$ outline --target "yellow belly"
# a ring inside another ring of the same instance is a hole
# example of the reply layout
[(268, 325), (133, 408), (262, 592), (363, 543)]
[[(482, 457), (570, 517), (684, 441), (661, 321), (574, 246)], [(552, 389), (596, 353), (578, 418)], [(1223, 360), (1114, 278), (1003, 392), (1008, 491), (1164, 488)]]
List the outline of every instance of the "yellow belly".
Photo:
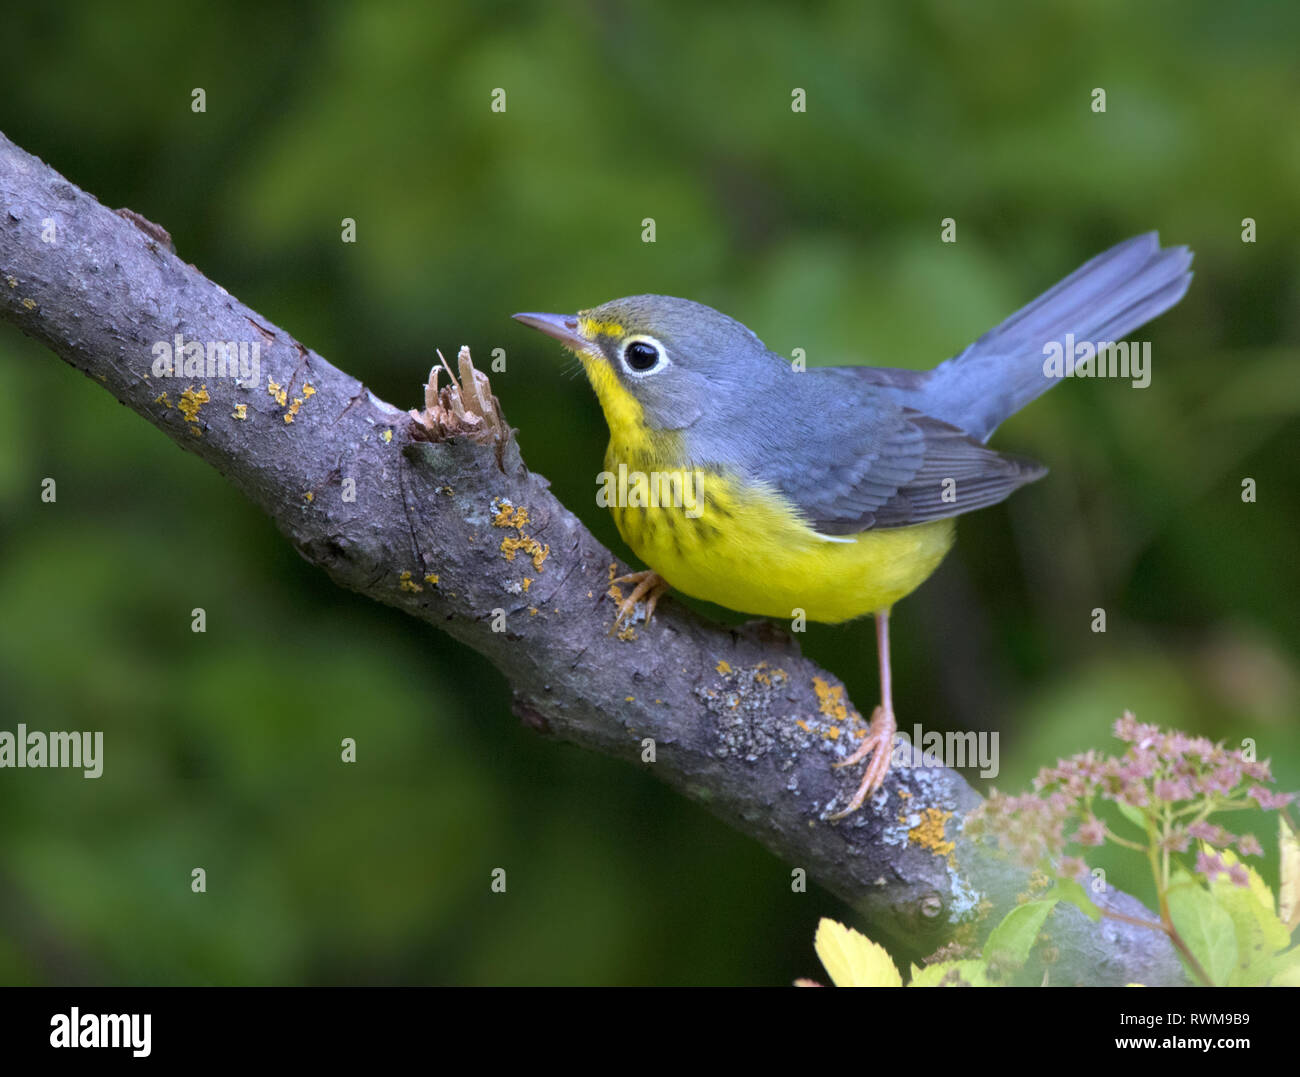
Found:
[[(920, 585), (936, 569), (955, 539), (953, 519), (841, 537), (851, 541), (830, 541), (814, 532), (774, 491), (743, 485), (717, 472), (660, 471), (639, 485), (635, 473), (623, 491), (630, 496), (608, 499), (620, 534), (637, 555), (676, 589), (740, 612), (790, 619), (802, 611), (809, 621), (839, 622), (886, 609)], [(606, 467), (617, 476), (619, 466), (612, 452)]]

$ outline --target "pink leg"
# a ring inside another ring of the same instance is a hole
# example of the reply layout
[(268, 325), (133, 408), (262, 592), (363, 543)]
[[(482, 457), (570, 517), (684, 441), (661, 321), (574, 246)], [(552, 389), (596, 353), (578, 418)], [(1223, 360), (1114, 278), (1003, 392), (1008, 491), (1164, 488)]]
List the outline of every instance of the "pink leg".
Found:
[(892, 703), (892, 691), (889, 640), (889, 610), (875, 613), (881, 694), (881, 702), (874, 710), (867, 735), (850, 757), (834, 765), (840, 767), (856, 764), (871, 754), (872, 758), (866, 767), (858, 789), (847, 807), (829, 818), (838, 819), (851, 814), (860, 808), (867, 798), (879, 789), (889, 769), (895, 732), (897, 728)]

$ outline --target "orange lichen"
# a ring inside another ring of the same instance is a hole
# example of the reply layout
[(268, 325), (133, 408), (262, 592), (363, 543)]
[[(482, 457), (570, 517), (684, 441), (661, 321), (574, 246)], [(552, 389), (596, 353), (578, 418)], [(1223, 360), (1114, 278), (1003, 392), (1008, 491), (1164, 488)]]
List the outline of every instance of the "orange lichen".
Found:
[(197, 393), (191, 386), (183, 392), (178, 407), (188, 423), (196, 423), (199, 412), (203, 405), (211, 400), (204, 384)]
[(543, 565), (549, 554), (549, 545), (544, 545), (525, 533), (524, 528), (530, 521), (529, 510), (523, 506), (516, 506), (504, 498), (492, 503), (493, 516), (492, 521), (493, 526), (501, 528), (512, 528), (518, 532), (517, 536), (508, 536), (502, 539), (500, 550), (507, 561), (514, 561), (516, 553), (522, 551), (531, 558), (534, 566), (539, 572), (543, 570)]
[(401, 590), (413, 593), (419, 593), (423, 591), (423, 587), (418, 583), (413, 580), (411, 571), (403, 571), (399, 577), (399, 586)]
[[(938, 856), (946, 856), (954, 850), (955, 843), (945, 839), (944, 834), (946, 822), (951, 816), (951, 812), (931, 807), (923, 810), (920, 814), (920, 821), (908, 831), (909, 840), (918, 845), (931, 851)], [(905, 822), (907, 818), (902, 818), (899, 822)]]
[(198, 415), (203, 405), (209, 402), (211, 398), (207, 391), (204, 384), (197, 393), (191, 385), (182, 394), (180, 401), (177, 406), (184, 416), (188, 428), (193, 435), (201, 437), (201, 428), (198, 423)]
[(732, 668), (729, 663), (724, 660), (719, 660), (716, 667), (716, 671), (720, 674), (726, 675), (732, 672)]
[(513, 561), (517, 552), (521, 551), (531, 557), (534, 566), (538, 571), (542, 571), (544, 562), (549, 555), (549, 546), (544, 546), (529, 536), (508, 536), (502, 539), (500, 549), (506, 560)]
[(510, 502), (503, 499), (496, 508), (492, 522), (495, 527), (512, 527), (521, 531), (529, 523), (529, 510), (523, 506), (515, 506)]
[(821, 677), (813, 677), (813, 686), (818, 699), (819, 709), (821, 713), (837, 721), (848, 720), (850, 712), (844, 702), (844, 685), (831, 685)]

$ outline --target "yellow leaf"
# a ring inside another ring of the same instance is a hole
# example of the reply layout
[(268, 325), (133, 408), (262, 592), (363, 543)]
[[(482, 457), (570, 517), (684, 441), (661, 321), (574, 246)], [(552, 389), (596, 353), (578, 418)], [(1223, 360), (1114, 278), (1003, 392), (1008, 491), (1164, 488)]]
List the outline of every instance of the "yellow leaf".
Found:
[(933, 964), (920, 969), (913, 966), (913, 974), (908, 987), (988, 987), (992, 986), (987, 977), (987, 962), (981, 959), (965, 959)]
[(840, 987), (902, 987), (902, 978), (885, 949), (854, 930), (828, 918), (822, 918), (816, 931), (815, 948), (833, 983)]
[(1279, 817), (1280, 876), (1279, 903), (1279, 917), (1288, 931), (1293, 932), (1300, 923), (1300, 840), (1283, 819)]
[(1300, 965), (1291, 965), (1273, 977), (1269, 985), (1273, 987), (1289, 987), (1296, 988), (1300, 987)]

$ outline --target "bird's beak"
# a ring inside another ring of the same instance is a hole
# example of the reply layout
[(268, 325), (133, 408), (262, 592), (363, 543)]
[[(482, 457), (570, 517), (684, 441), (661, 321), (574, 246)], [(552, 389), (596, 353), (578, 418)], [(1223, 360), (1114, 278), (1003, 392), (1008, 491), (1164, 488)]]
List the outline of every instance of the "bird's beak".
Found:
[(575, 352), (582, 352), (590, 349), (592, 343), (579, 333), (579, 322), (576, 315), (565, 315), (545, 313), (516, 313), (513, 318), (554, 338)]

